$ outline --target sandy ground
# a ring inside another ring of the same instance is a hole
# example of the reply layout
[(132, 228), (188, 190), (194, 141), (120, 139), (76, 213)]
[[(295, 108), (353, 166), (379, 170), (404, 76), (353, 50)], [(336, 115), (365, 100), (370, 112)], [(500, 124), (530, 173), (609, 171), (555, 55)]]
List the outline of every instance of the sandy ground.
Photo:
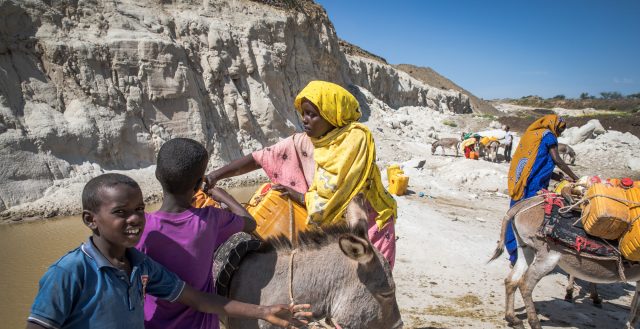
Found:
[[(469, 160), (457, 156), (449, 149), (443, 157), (439, 148), (434, 156), (430, 151), (431, 137), (455, 137), (462, 131), (478, 131), (497, 124), (481, 117), (444, 115), (428, 118), (416, 118), (409, 109), (407, 114), (413, 118), (413, 129), (392, 129), (392, 125), (371, 124), (375, 135), (381, 167), (394, 162), (401, 163), (410, 178), (408, 195), (397, 197), (399, 212), (397, 224), (398, 252), (394, 275), (397, 286), (397, 296), (406, 328), (420, 329), (433, 328), (498, 328), (507, 327), (504, 317), (504, 279), (509, 270), (506, 252), (495, 262), (487, 263), (498, 241), (501, 219), (509, 205), (506, 187), (508, 164)], [(564, 301), (567, 276), (558, 269), (540, 281), (534, 292), (534, 300), (544, 328), (620, 328), (624, 326), (635, 284), (622, 283), (597, 286), (604, 303), (603, 308), (596, 308), (588, 297), (588, 284), (577, 280), (574, 303)], [(630, 168), (631, 155), (640, 150), (640, 140), (634, 136), (612, 130), (573, 146), (578, 156), (575, 165), (571, 167), (579, 176), (599, 174), (604, 177), (629, 176), (638, 177), (637, 168)], [(526, 322), (526, 314), (519, 292), (516, 297), (516, 313)], [(394, 116), (385, 116), (385, 122), (402, 121), (402, 110)], [(425, 162), (422, 168), (415, 168), (421, 161)]]
[[(397, 287), (397, 296), (406, 328), (504, 328), (504, 278), (509, 270), (506, 254), (493, 263), (486, 263), (493, 251), (499, 236), (500, 220), (507, 209), (509, 201), (506, 191), (508, 164), (469, 160), (453, 156), (450, 149), (444, 157), (439, 150), (432, 156), (430, 144), (436, 137), (458, 137), (462, 131), (477, 131), (500, 125), (489, 118), (470, 115), (452, 115), (412, 108), (394, 110), (374, 108), (367, 124), (374, 133), (377, 147), (378, 163), (382, 169), (392, 163), (400, 163), (410, 178), (408, 195), (397, 197), (399, 209), (397, 224), (397, 260), (394, 274)], [(604, 301), (602, 309), (594, 307), (585, 295), (587, 286), (577, 288), (575, 303), (563, 301), (567, 276), (557, 271), (542, 280), (534, 292), (534, 298), (544, 327), (593, 328), (618, 328), (623, 327), (634, 284), (624, 283), (598, 286)], [(622, 175), (637, 176), (638, 169), (630, 169), (632, 157), (640, 151), (640, 140), (634, 135), (608, 132), (574, 146), (578, 155), (574, 169), (578, 175), (597, 174), (605, 176)], [(12, 218), (22, 220), (49, 214), (57, 215), (77, 212), (78, 198), (84, 179), (78, 178), (57, 183), (44, 199), (11, 210)], [(125, 172), (140, 182), (148, 201), (159, 196), (159, 186), (153, 176), (154, 167)], [(516, 310), (521, 318), (525, 318), (522, 301), (518, 294), (516, 298)], [(250, 184), (260, 180), (262, 176), (257, 173), (241, 181)], [(420, 168), (416, 168), (422, 160), (425, 164)]]
[[(506, 328), (504, 317), (504, 287), (503, 280), (509, 270), (506, 254), (491, 264), (486, 263), (496, 245), (499, 233), (500, 220), (508, 206), (508, 197), (500, 192), (494, 192), (497, 187), (486, 184), (483, 189), (472, 188), (453, 191), (445, 189), (447, 184), (456, 175), (467, 175), (469, 184), (473, 184), (473, 177), (480, 177), (483, 182), (506, 175), (508, 167), (504, 164), (476, 163), (472, 160), (428, 155), (424, 170), (411, 168), (417, 161), (405, 162), (406, 171), (410, 176), (410, 195), (397, 197), (399, 209), (397, 226), (398, 238), (398, 255), (394, 275), (398, 290), (397, 296), (406, 328)], [(618, 328), (623, 327), (633, 289), (633, 284), (599, 285), (600, 294), (605, 300), (603, 308), (595, 308), (587, 297), (588, 285), (577, 286), (575, 304), (563, 301), (567, 276), (559, 272), (555, 272), (541, 281), (534, 292), (534, 299), (544, 327), (593, 328)], [(519, 294), (516, 298), (516, 310), (522, 320), (526, 318), (522, 301)], [(478, 169), (463, 173), (450, 171), (458, 167), (474, 167)], [(420, 192), (426, 193), (424, 197), (419, 196)]]

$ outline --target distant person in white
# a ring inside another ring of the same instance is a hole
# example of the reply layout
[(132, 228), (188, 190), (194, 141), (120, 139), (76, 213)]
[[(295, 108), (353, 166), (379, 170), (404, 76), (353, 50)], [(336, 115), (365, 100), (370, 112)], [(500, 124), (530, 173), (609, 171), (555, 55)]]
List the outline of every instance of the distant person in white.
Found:
[(503, 129), (505, 132), (505, 136), (503, 141), (504, 147), (504, 155), (505, 161), (510, 162), (511, 160), (511, 156), (513, 137), (512, 133), (510, 131), (510, 127), (507, 125), (503, 125)]

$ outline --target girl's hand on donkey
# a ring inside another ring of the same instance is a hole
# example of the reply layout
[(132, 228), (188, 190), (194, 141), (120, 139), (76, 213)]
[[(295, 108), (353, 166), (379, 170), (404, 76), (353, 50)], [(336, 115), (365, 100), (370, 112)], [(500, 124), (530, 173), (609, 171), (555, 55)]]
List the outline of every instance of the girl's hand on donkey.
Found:
[(279, 184), (275, 184), (270, 187), (274, 190), (281, 192), (283, 195), (288, 196), (294, 201), (302, 205), (304, 205), (305, 204), (304, 199), (304, 194), (301, 193), (296, 191), (289, 187)]
[(262, 319), (276, 325), (286, 328), (296, 328), (301, 327), (307, 324), (309, 319), (313, 318), (313, 313), (309, 311), (312, 305), (306, 304), (290, 305), (278, 304), (280, 305), (262, 306), (264, 313)]

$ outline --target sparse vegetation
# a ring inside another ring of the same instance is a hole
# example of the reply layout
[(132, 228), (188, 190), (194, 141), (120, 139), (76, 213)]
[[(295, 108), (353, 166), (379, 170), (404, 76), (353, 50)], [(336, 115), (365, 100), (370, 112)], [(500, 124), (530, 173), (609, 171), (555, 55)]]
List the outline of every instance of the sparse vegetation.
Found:
[(584, 100), (587, 99), (595, 99), (595, 96), (589, 95), (589, 93), (585, 92), (584, 92), (580, 94), (580, 99)]
[(491, 120), (495, 120), (497, 117), (493, 115), (489, 114), (480, 114), (476, 116), (478, 117)]
[(617, 92), (601, 92), (600, 94), (603, 100), (604, 99), (619, 99), (623, 98), (623, 95), (621, 93)]
[(450, 120), (444, 120), (442, 123), (445, 125), (452, 127), (457, 127), (458, 125), (454, 122)]

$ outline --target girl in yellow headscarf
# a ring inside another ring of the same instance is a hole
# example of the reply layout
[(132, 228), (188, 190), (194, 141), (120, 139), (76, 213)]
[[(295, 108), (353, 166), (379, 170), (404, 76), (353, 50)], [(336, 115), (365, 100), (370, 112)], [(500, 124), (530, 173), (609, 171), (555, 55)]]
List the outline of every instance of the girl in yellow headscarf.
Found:
[(314, 159), (317, 164), (313, 182), (304, 198), (309, 216), (308, 221), (321, 226), (342, 221), (348, 204), (353, 197), (362, 192), (365, 197), (369, 211), (369, 237), (371, 242), (385, 257), (393, 268), (395, 257), (395, 237), (394, 222), (397, 210), (395, 200), (383, 187), (379, 170), (375, 162), (375, 146), (372, 135), (368, 128), (357, 121), (361, 116), (359, 104), (354, 96), (339, 85), (323, 81), (312, 81), (298, 94), (294, 102), (295, 107), (302, 117), (304, 129), (314, 145)]
[[(558, 180), (564, 179), (561, 175), (556, 175), (553, 171), (556, 165), (573, 180), (579, 179), (564, 162), (559, 155), (557, 147), (558, 143), (557, 139), (566, 127), (566, 123), (555, 114), (546, 115), (532, 123), (524, 133), (517, 147), (510, 164), (508, 179), (509, 194), (511, 198), (511, 206), (521, 200), (535, 196), (539, 190), (548, 188), (551, 178)], [(517, 259), (517, 244), (510, 224), (507, 230), (505, 243), (513, 264)]]

